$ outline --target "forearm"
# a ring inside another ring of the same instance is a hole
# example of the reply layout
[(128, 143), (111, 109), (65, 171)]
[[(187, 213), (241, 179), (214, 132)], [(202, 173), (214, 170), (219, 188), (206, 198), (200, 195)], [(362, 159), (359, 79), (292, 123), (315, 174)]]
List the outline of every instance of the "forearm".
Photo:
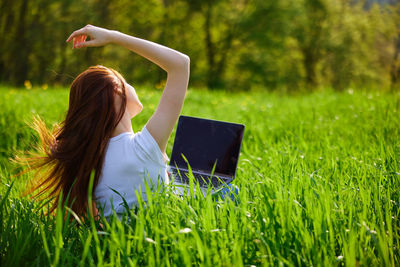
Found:
[(167, 72), (170, 73), (170, 72), (179, 71), (188, 66), (189, 62), (189, 57), (186, 55), (177, 51), (159, 44), (150, 41), (127, 35), (117, 31), (110, 31), (110, 37), (111, 43), (117, 44), (122, 46), (146, 58), (159, 66)]

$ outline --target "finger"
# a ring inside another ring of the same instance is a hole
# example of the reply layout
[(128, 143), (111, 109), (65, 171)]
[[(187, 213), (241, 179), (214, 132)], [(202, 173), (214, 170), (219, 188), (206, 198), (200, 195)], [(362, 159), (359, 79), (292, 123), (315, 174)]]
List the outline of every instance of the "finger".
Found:
[(80, 36), (73, 37), (73, 48), (76, 48), (79, 43), (85, 42), (85, 41), (87, 37), (86, 35), (78, 35)]
[(86, 35), (82, 35), (80, 39), (80, 42), (85, 42), (85, 41), (87, 37)]
[(81, 35), (77, 37), (76, 36), (76, 41), (74, 45), (74, 47), (76, 47), (85, 42), (85, 41), (87, 37), (86, 35)]
[(98, 46), (98, 42), (95, 40), (91, 40), (83, 42), (76, 44), (75, 48), (76, 47), (77, 48), (92, 47)]
[(76, 37), (76, 41), (75, 46), (83, 42), (83, 35), (80, 35)]
[(84, 34), (81, 38), (81, 42), (85, 42), (87, 38), (86, 34), (85, 36)]
[(83, 27), (85, 28), (82, 28), (73, 32), (67, 39), (66, 42), (70, 42), (74, 37), (81, 35), (87, 35), (87, 28)]
[(66, 41), (66, 42), (70, 42), (72, 39), (81, 34), (83, 33), (81, 32), (83, 29), (82, 27), (82, 29), (75, 31), (70, 35)]
[(80, 38), (81, 37), (77, 36), (73, 38), (73, 48), (77, 48), (75, 47), (80, 43), (79, 40)]
[(75, 32), (74, 32), (67, 38), (66, 42), (70, 42), (75, 36)]

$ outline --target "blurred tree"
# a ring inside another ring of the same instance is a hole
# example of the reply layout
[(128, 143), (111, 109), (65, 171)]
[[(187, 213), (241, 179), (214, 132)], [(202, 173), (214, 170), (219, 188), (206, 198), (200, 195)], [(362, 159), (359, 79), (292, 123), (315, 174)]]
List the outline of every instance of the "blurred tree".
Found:
[(253, 0), (151, 0), (144, 1), (112, 0), (1, 0), (0, 5), (0, 82), (21, 85), (28, 79), (34, 84), (50, 83), (69, 84), (76, 75), (91, 65), (101, 64), (121, 70), (127, 80), (136, 84), (151, 83), (161, 88), (166, 76), (164, 72), (155, 65), (123, 48), (108, 46), (101, 48), (72, 50), (71, 45), (63, 42), (72, 31), (88, 23), (117, 30), (163, 44), (188, 54), (191, 58), (191, 77), (190, 82), (192, 86), (236, 90), (243, 90), (258, 87), (274, 90), (289, 91), (327, 86), (342, 90), (350, 86), (379, 86), (385, 88), (398, 84), (400, 72), (399, 1), (307, 0), (285, 0), (275, 1)]
[(394, 44), (395, 50), (391, 67), (391, 78), (392, 86), (397, 86), (400, 81), (400, 34)]
[(387, 16), (386, 6), (383, 7), (377, 4), (369, 5), (367, 9), (364, 3), (350, 3), (347, 1), (338, 1), (331, 5), (330, 9), (332, 13), (330, 20), (331, 29), (330, 30), (328, 53), (324, 58), (324, 73), (325, 83), (331, 85), (337, 89), (343, 89), (350, 86), (379, 86), (388, 87), (390, 79), (387, 69), (391, 61), (391, 54), (394, 29), (393, 20)]
[(329, 31), (329, 9), (325, 0), (304, 0), (303, 9), (298, 9), (298, 13), (296, 15), (296, 22), (294, 26), (293, 35), (298, 42), (298, 45), (303, 55), (303, 66), (305, 70), (305, 81), (308, 86), (312, 88), (318, 85), (317, 74), (317, 68), (322, 58), (324, 51), (329, 44), (327, 42)]
[(249, 88), (252, 86), (265, 86), (270, 89), (290, 87), (291, 88), (298, 88), (301, 78), (300, 54), (297, 48), (297, 44), (291, 35), (292, 27), (296, 19), (296, 7), (289, 1), (284, 0), (280, 1), (274, 1), (252, 0), (249, 5), (249, 10), (242, 16), (242, 22), (238, 25), (241, 33), (238, 48), (235, 52), (237, 56), (236, 61), (236, 68), (231, 71), (230, 80), (232, 84), (240, 88)]
[(0, 77), (1, 81), (10, 81), (9, 74), (7, 70), (7, 63), (9, 59), (10, 55), (10, 49), (9, 44), (10, 46), (11, 33), (13, 28), (15, 17), (16, 2), (12, 0), (5, 0), (0, 2)]
[(28, 20), (27, 15), (29, 0), (23, 0), (16, 3), (8, 3), (11, 5), (8, 6), (14, 13), (6, 19), (9, 28), (3, 29), (7, 37), (6, 41), (7, 45), (7, 50), (1, 52), (5, 52), (5, 66), (8, 71), (9, 69), (9, 76), (7, 77), (10, 81), (15, 83), (19, 85), (23, 84), (23, 82), (27, 77), (27, 73), (28, 69), (27, 66), (28, 56), (30, 52), (31, 46), (27, 45), (28, 39), (26, 35), (27, 21)]
[(396, 35), (397, 35), (394, 39), (394, 49), (393, 58), (390, 69), (391, 81), (391, 85), (392, 89), (396, 87), (400, 87), (400, 1), (397, 1), (397, 2), (393, 7), (392, 11), (395, 18), (394, 20), (395, 22)]
[(203, 34), (204, 48), (206, 52), (207, 66), (207, 74), (206, 83), (208, 88), (219, 88), (224, 87), (224, 74), (229, 55), (234, 41), (239, 39), (241, 33), (243, 32), (238, 31), (238, 26), (241, 22), (242, 16), (248, 4), (248, 1), (208, 0), (187, 0), (189, 7), (189, 12), (193, 14), (197, 12), (203, 17)]

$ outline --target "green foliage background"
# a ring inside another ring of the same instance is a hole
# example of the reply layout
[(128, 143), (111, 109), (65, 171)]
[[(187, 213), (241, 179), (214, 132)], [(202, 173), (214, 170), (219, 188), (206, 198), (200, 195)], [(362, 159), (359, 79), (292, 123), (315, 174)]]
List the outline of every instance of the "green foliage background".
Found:
[(197, 87), (220, 88), (233, 91), (257, 87), (273, 90), (287, 91), (308, 90), (321, 87), (330, 87), (340, 90), (351, 87), (356, 88), (365, 87), (396, 88), (400, 79), (399, 1), (295, 0), (268, 1), (262, 0), (154, 0), (142, 1), (120, 0), (116, 1), (106, 0), (2, 0), (0, 4), (0, 83), (22, 85), (27, 79), (35, 85), (50, 84), (70, 84), (74, 77), (90, 65), (101, 64), (120, 70), (131, 84), (155, 84), (161, 88), (166, 75), (158, 67), (124, 49), (113, 46), (93, 49), (73, 50), (64, 41), (73, 30), (89, 24), (115, 29), (138, 37), (155, 41), (188, 54), (191, 58), (191, 85)]

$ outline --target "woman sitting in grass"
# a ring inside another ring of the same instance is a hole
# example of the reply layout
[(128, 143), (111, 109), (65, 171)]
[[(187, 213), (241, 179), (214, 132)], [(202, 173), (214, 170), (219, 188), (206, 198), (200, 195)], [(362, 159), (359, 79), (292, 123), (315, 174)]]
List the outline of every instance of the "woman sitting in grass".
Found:
[[(188, 56), (172, 49), (152, 42), (114, 31), (88, 25), (70, 34), (67, 42), (73, 42), (73, 48), (96, 47), (111, 44), (120, 45), (150, 60), (165, 70), (168, 74), (165, 87), (157, 109), (140, 132), (133, 133), (131, 119), (141, 112), (143, 107), (133, 87), (115, 70), (102, 66), (94, 66), (79, 74), (71, 86), (68, 111), (65, 120), (50, 133), (42, 120), (36, 119), (33, 124), (40, 137), (42, 145), (37, 149), (39, 153), (21, 161), (27, 160), (31, 168), (37, 170), (34, 181), (38, 182), (27, 190), (27, 194), (37, 191), (34, 197), (43, 195), (54, 198), (49, 214), (56, 210), (59, 199), (81, 217), (86, 216), (88, 210), (97, 214), (100, 205), (106, 217), (111, 216), (113, 208), (120, 215), (124, 209), (123, 203), (125, 199), (130, 208), (137, 206), (138, 202), (136, 191), (142, 194), (143, 200), (147, 200), (145, 185), (145, 179), (150, 178), (149, 184), (168, 184), (167, 166), (168, 158), (165, 152), (168, 140), (182, 108), (189, 80), (189, 68), (190, 60)], [(91, 175), (93, 175), (93, 192), (95, 201), (88, 207), (88, 194)], [(222, 189), (218, 194), (222, 199), (232, 191), (238, 192), (236, 187)]]
[[(125, 198), (131, 208), (138, 202), (135, 190), (142, 191), (143, 200), (146, 200), (145, 187), (145, 177), (149, 177), (154, 184), (159, 184), (158, 179), (165, 183), (169, 181), (166, 170), (168, 158), (165, 152), (168, 140), (182, 108), (189, 80), (190, 60), (188, 56), (170, 48), (145, 40), (114, 31), (88, 25), (70, 34), (67, 42), (73, 42), (73, 48), (97, 47), (112, 44), (120, 45), (152, 61), (167, 72), (167, 81), (159, 105), (154, 113), (140, 132), (133, 133), (131, 119), (141, 112), (143, 107), (133, 87), (115, 70), (102, 66), (91, 67), (78, 75), (71, 85), (68, 110), (65, 120), (51, 132), (45, 126), (43, 121), (36, 119), (34, 125), (39, 134), (42, 144), (38, 149), (38, 153), (27, 159), (31, 168), (37, 170), (35, 177), (36, 182), (26, 193), (38, 191), (34, 196), (56, 197), (49, 211), (51, 214), (57, 207), (57, 200), (61, 195), (61, 202), (66, 204), (79, 216), (85, 216), (90, 209), (97, 211), (95, 202), (92, 203), (92, 207), (88, 207), (88, 195), (90, 176), (94, 175), (93, 187), (96, 203), (102, 206), (105, 216), (112, 215), (112, 205), (117, 213), (123, 210), (121, 195)], [(116, 190), (121, 196), (112, 190)]]

